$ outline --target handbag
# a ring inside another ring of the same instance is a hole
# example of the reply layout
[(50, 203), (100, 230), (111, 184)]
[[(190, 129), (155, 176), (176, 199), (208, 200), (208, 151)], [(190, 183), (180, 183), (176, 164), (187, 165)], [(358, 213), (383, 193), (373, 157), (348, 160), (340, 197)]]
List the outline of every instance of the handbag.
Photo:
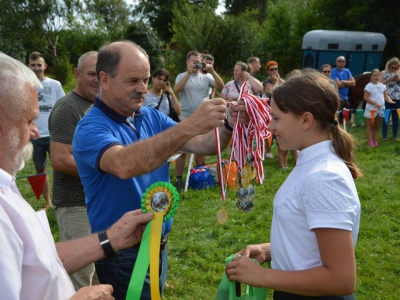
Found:
[[(169, 117), (174, 121), (178, 123), (180, 122), (179, 116), (175, 110), (174, 110), (170, 94), (167, 92), (165, 92), (166, 95), (167, 93), (167, 99), (169, 104), (170, 112), (168, 116)], [(160, 98), (158, 105), (154, 108), (157, 110), (159, 110), (159, 108), (163, 99), (164, 95), (165, 94), (163, 93)]]

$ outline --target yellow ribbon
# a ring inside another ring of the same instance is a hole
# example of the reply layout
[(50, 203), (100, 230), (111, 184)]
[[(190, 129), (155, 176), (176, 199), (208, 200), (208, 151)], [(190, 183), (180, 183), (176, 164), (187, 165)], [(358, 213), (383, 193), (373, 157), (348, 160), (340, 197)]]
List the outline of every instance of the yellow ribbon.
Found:
[(156, 300), (160, 299), (159, 280), (159, 268), (160, 246), (163, 219), (165, 214), (164, 212), (154, 212), (153, 211), (154, 215), (150, 232), (150, 277), (151, 299)]

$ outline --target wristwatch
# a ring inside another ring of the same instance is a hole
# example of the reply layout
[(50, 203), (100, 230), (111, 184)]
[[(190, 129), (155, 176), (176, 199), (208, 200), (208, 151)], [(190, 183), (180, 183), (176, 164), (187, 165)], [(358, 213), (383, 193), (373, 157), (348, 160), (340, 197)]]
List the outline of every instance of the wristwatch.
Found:
[(102, 230), (104, 231), (98, 232), (98, 235), (100, 243), (100, 244), (107, 258), (112, 259), (115, 257), (115, 252), (111, 245), (107, 235), (106, 230)]
[(228, 118), (227, 116), (224, 121), (224, 125), (227, 130), (231, 132), (233, 131), (233, 128), (229, 125)]

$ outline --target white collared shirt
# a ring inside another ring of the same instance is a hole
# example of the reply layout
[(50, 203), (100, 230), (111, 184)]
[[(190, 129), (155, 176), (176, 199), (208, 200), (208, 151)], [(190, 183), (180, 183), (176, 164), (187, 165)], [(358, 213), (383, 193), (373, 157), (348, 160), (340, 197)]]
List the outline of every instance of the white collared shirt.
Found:
[(14, 177), (0, 168), (0, 283), (0, 298), (9, 300), (26, 299), (51, 300), (70, 299), (75, 292), (72, 284), (58, 256), (45, 211), (35, 212), (31, 207), (22, 197), (17, 188)]
[(335, 153), (332, 146), (332, 141), (325, 141), (309, 147), (299, 152), (296, 166), (280, 188), (275, 197), (274, 202), (273, 220), (271, 230), (271, 244), (272, 268), (284, 270), (304, 270), (322, 265), (314, 228), (333, 228), (351, 231), (355, 248), (358, 236), (361, 208), (354, 181), (348, 168), (344, 163)]

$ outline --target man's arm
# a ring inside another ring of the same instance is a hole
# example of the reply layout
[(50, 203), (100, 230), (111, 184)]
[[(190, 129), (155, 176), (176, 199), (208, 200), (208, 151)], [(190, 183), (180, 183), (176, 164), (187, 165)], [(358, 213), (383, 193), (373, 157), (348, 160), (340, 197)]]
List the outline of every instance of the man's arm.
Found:
[(352, 77), (347, 80), (340, 80), (341, 83), (345, 86), (350, 87), (354, 87), (356, 83), (355, 84), (355, 79)]
[[(181, 148), (179, 150), (186, 152), (198, 154), (203, 155), (209, 155), (216, 154), (215, 134), (213, 129), (212, 131), (207, 133), (203, 135), (196, 136), (190, 140)], [(249, 120), (247, 113), (245, 113), (246, 110), (245, 105), (243, 100), (239, 100), (237, 105), (230, 105), (229, 111), (227, 115), (228, 122), (230, 127), (233, 128), (238, 113), (240, 110), (239, 122), (244, 124), (248, 124)], [(220, 142), (221, 149), (225, 149), (228, 145), (230, 140), (231, 140), (232, 132), (223, 125), (218, 128), (219, 132)]]
[(79, 176), (78, 172), (74, 158), (72, 154), (72, 145), (55, 142), (50, 141), (51, 162), (54, 170), (68, 174), (74, 176)]
[(175, 83), (174, 89), (173, 89), (176, 94), (178, 94), (184, 89), (186, 84), (190, 77), (191, 73), (188, 71), (179, 81)]
[(222, 99), (211, 99), (203, 102), (189, 118), (161, 133), (148, 139), (139, 141), (125, 147), (118, 145), (112, 147), (105, 151), (100, 160), (100, 168), (103, 172), (110, 173), (123, 179), (141, 175), (152, 171), (156, 169), (166, 162), (168, 158), (172, 155), (191, 139), (198, 135), (202, 135), (211, 131), (216, 127), (222, 126), (224, 123), (226, 108), (226, 102)]
[[(105, 255), (100, 243), (97, 233), (86, 237), (70, 241), (56, 243), (57, 252), (67, 273), (71, 274), (92, 263), (105, 257)], [(141, 210), (137, 210), (128, 212), (112, 226), (106, 231), (108, 238), (113, 249), (116, 252), (136, 244), (141, 240), (145, 228), (147, 224), (153, 217), (152, 213), (143, 214)]]
[(224, 87), (224, 83), (223, 81), (216, 71), (212, 68), (212, 69), (209, 73), (213, 76), (214, 80), (211, 84), (211, 86), (212, 88), (221, 89)]

